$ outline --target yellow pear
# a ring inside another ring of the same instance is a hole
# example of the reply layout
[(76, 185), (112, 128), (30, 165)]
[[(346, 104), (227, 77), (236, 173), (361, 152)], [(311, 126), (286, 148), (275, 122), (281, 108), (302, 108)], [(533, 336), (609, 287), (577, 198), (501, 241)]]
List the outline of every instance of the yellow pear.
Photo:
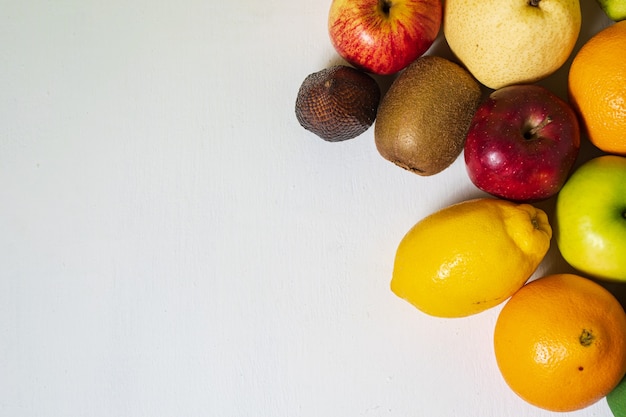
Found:
[(445, 0), (443, 31), (451, 50), (480, 83), (490, 88), (497, 89), (507, 85), (536, 82), (552, 74), (564, 64), (572, 52), (581, 29), (581, 10), (579, 0)]

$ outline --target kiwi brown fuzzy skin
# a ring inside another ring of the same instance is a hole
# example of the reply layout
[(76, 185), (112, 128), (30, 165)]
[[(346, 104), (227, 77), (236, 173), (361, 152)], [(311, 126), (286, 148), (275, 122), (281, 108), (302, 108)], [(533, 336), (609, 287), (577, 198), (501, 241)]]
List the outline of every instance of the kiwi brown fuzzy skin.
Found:
[(375, 128), (375, 140), (378, 151), (384, 158), (405, 169), (422, 176), (429, 176), (441, 172), (454, 162), (462, 152), (467, 132), (474, 114), (483, 97), (480, 85), (469, 72), (457, 64), (444, 58), (435, 56), (422, 56), (407, 67), (394, 81), (380, 103)]
[(368, 130), (375, 120), (381, 96), (380, 88), (375, 80), (368, 74), (360, 70), (343, 65), (337, 65), (308, 75), (303, 82), (298, 92), (295, 109), (297, 119), (303, 128), (330, 142), (337, 142), (355, 138)]

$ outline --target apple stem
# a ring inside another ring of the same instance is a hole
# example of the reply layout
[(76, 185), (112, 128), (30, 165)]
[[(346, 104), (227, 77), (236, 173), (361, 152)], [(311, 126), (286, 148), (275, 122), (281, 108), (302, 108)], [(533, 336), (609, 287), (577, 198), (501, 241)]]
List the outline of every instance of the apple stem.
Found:
[(529, 5), (534, 7), (538, 7), (539, 4), (541, 0), (529, 0), (528, 3)]
[[(392, 6), (392, 1), (390, 0), (379, 0), (379, 6), (381, 10), (384, 14), (386, 16), (388, 16), (390, 12), (390, 10)], [(536, 1), (538, 0), (534, 0), (532, 1)]]
[(523, 136), (527, 139), (531, 139), (535, 137), (539, 131), (552, 122), (552, 121), (551, 117), (547, 116), (541, 123), (527, 131)]

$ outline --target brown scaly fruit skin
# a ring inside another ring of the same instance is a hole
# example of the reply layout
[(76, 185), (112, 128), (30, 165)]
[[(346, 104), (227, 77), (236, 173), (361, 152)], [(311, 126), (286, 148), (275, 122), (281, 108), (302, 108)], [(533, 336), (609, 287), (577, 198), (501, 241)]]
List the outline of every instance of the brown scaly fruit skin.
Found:
[(482, 97), (481, 87), (468, 71), (453, 62), (439, 56), (423, 56), (411, 63), (394, 81), (381, 102), (378, 110), (375, 132), (376, 147), (384, 158), (405, 169), (422, 176), (434, 175), (451, 165), (461, 153), (470, 123)]
[(298, 93), (295, 108), (296, 116), (302, 127), (329, 142), (337, 142), (355, 138), (367, 130), (375, 120), (381, 95), (380, 88), (375, 80), (367, 74), (352, 67), (337, 65), (308, 75), (303, 82)]

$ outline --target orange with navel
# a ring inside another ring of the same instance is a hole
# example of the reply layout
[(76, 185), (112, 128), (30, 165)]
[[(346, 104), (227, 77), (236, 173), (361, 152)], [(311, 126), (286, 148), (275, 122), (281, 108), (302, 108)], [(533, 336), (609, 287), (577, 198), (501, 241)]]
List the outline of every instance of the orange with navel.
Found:
[(505, 381), (515, 393), (528, 402), (543, 409), (562, 412), (582, 409), (600, 400), (615, 388), (626, 373), (626, 314), (619, 302), (610, 292), (597, 283), (581, 276), (570, 274), (556, 274), (540, 278), (527, 284), (512, 296), (502, 309), (497, 320), (494, 333), (494, 349), (498, 366)]

